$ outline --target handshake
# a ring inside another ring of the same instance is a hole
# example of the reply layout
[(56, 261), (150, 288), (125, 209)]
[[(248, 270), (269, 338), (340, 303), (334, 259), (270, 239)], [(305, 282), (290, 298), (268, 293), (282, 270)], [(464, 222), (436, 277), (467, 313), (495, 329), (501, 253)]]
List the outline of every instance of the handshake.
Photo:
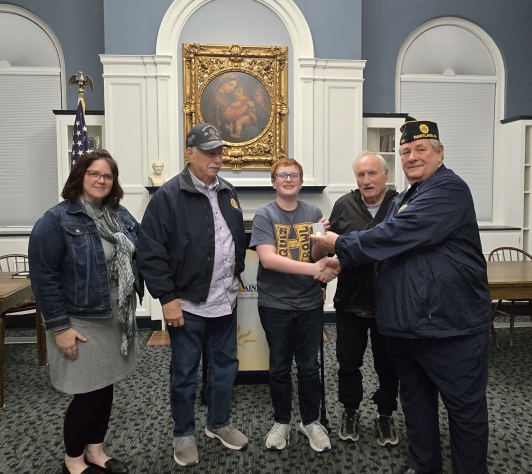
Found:
[(314, 279), (318, 280), (323, 283), (329, 282), (336, 278), (341, 271), (341, 267), (339, 261), (336, 257), (325, 257), (315, 263), (315, 265), (318, 271), (314, 276)]
[[(315, 263), (318, 273), (313, 277), (323, 283), (331, 281), (341, 272), (341, 266), (339, 260), (335, 257), (325, 257)], [(322, 249), (323, 253), (330, 254), (335, 254), (335, 245), (338, 234), (331, 232), (326, 232), (325, 235), (311, 235), (311, 238), (314, 244)]]

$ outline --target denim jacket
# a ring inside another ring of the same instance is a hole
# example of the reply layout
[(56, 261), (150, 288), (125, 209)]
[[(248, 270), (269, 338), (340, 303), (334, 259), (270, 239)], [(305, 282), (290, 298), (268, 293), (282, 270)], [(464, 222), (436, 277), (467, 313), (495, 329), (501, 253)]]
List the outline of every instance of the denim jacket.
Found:
[[(97, 318), (106, 318), (111, 316), (111, 306), (107, 267), (102, 243), (94, 220), (84, 213), (79, 202), (63, 201), (49, 210), (36, 222), (30, 235), (28, 251), (32, 289), (47, 328), (56, 331), (60, 331), (70, 326), (69, 316)], [(117, 210), (126, 235), (137, 248), (139, 224), (135, 219), (122, 205)], [(135, 288), (142, 299), (144, 284), (135, 276)]]

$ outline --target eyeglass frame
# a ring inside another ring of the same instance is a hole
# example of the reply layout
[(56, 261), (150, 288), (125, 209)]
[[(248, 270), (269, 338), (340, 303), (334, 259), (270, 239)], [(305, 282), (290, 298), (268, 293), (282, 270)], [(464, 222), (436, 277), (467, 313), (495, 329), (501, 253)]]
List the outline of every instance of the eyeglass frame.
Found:
[(290, 173), (283, 172), (279, 173), (276, 173), (275, 176), (277, 178), (284, 180), (288, 179), (289, 176), (292, 181), (293, 181), (301, 179), (301, 173)]
[[(115, 175), (111, 174), (103, 174), (95, 170), (87, 170), (86, 169), (85, 174), (89, 174), (89, 177), (95, 181), (99, 181), (103, 176), (105, 182), (114, 182), (116, 178)], [(97, 173), (98, 177), (95, 176)]]

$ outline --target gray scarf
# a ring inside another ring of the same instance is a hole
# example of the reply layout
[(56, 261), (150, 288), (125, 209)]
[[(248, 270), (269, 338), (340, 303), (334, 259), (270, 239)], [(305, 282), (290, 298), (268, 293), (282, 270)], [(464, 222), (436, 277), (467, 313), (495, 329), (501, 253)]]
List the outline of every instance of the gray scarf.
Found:
[(95, 223), (100, 237), (113, 244), (113, 252), (108, 266), (110, 273), (110, 280), (118, 281), (118, 315), (122, 330), (122, 336), (121, 353), (126, 356), (129, 344), (137, 334), (137, 329), (135, 321), (136, 301), (134, 290), (134, 276), (132, 268), (132, 257), (134, 250), (134, 246), (124, 233), (120, 219), (117, 212), (108, 205), (101, 206), (102, 216), (97, 216), (93, 208), (80, 196), (80, 201), (83, 211), (91, 217)]

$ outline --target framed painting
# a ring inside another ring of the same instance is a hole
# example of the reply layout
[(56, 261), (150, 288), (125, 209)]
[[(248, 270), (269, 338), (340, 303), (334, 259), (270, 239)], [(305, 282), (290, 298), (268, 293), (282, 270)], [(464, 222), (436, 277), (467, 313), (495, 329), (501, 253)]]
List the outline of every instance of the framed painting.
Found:
[(288, 115), (287, 96), (287, 47), (273, 46), (209, 45), (190, 43), (183, 43), (184, 100), (184, 129), (185, 136), (196, 123), (207, 122), (217, 127), (223, 140), (228, 146), (224, 147), (222, 168), (238, 170), (269, 169), (274, 161), (287, 156)]

